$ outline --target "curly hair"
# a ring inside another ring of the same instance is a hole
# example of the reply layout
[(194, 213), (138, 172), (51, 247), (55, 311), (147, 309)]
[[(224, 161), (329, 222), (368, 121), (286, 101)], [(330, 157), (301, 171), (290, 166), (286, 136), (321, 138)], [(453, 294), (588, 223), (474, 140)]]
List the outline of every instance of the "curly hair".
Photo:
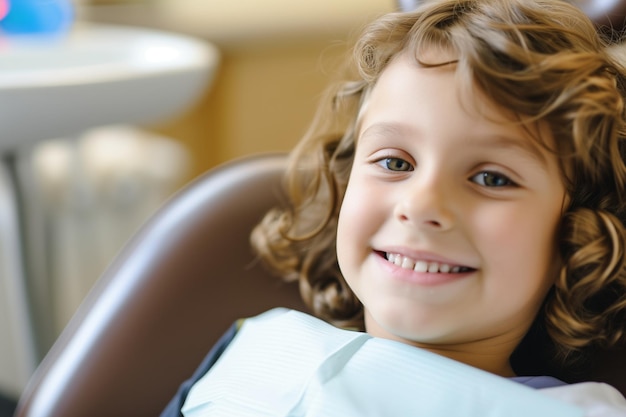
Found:
[(625, 340), (626, 312), (626, 213), (625, 120), (626, 72), (585, 15), (575, 7), (563, 1), (537, 0), (488, 1), (484, 0), (433, 0), (410, 13), (391, 13), (380, 18), (365, 28), (354, 48), (352, 71), (347, 80), (333, 87), (325, 98), (309, 131), (291, 154), (285, 181), (290, 205), (270, 212), (253, 232), (253, 243), (260, 256), (286, 279), (298, 280), (303, 298), (317, 316), (341, 326), (363, 329), (363, 308), (344, 280), (338, 268), (335, 243), (338, 213), (347, 184), (357, 140), (356, 132), (360, 109), (388, 63), (400, 53), (412, 53), (418, 61), (422, 50), (438, 47), (454, 51), (457, 58), (457, 73), (469, 98), (473, 89), (479, 89), (496, 104), (517, 114), (529, 123), (544, 122), (551, 130), (555, 143), (538, 142), (557, 156), (569, 199), (559, 229), (558, 241), (560, 272), (537, 318), (563, 359), (588, 347), (608, 347)]

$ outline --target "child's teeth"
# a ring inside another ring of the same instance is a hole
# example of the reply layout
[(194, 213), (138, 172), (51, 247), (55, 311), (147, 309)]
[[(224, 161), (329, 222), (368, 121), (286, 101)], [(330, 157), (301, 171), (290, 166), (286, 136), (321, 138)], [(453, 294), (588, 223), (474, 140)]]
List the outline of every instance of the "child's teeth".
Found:
[(414, 270), (417, 272), (427, 272), (428, 270), (428, 263), (424, 261), (417, 261), (415, 265)]
[(387, 260), (395, 265), (405, 269), (412, 269), (417, 272), (424, 273), (426, 272), (431, 273), (459, 273), (464, 268), (460, 266), (452, 266), (447, 264), (435, 262), (419, 261), (414, 261), (407, 257), (397, 254), (387, 253)]
[(414, 263), (408, 258), (404, 257), (402, 261), (402, 268), (409, 269), (413, 269), (414, 267)]

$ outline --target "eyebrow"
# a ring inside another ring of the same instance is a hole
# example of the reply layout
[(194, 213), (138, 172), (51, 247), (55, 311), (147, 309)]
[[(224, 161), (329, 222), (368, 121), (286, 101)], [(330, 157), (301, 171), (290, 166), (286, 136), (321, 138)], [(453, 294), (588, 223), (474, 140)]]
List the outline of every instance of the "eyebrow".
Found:
[(484, 138), (479, 138), (478, 146), (491, 147), (495, 147), (507, 149), (517, 149), (522, 151), (533, 159), (540, 163), (543, 166), (547, 166), (548, 162), (545, 155), (541, 151), (541, 146), (534, 138), (526, 137), (522, 138), (518, 137), (512, 137), (499, 134), (491, 135)]
[(405, 136), (411, 134), (411, 129), (401, 124), (394, 123), (380, 122), (369, 126), (358, 135), (358, 140), (364, 137), (375, 136)]

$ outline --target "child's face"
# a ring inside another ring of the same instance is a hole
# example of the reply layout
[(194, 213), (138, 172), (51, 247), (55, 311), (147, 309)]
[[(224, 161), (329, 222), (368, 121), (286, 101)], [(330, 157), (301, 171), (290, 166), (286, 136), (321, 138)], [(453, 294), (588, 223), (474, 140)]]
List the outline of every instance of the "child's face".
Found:
[[(528, 329), (553, 281), (558, 258), (555, 252), (555, 236), (565, 194), (556, 158), (537, 145), (522, 127), (495, 123), (509, 119), (483, 96), (475, 98), (481, 112), (460, 104), (453, 65), (430, 69), (418, 67), (411, 59), (400, 55), (385, 69), (364, 108), (353, 167), (339, 218), (337, 243), (339, 264), (347, 281), (364, 305), (367, 331), (373, 335), (438, 349), (489, 353), (491, 348), (512, 350)], [(547, 129), (541, 129), (542, 136), (551, 138)]]

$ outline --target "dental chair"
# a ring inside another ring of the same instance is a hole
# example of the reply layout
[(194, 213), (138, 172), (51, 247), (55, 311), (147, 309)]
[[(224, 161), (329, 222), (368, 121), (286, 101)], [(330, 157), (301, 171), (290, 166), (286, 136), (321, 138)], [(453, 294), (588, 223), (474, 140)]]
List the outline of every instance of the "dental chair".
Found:
[[(254, 257), (249, 247), (249, 232), (267, 210), (281, 202), (281, 177), (286, 165), (286, 156), (281, 154), (263, 154), (233, 161), (208, 172), (179, 193), (154, 216), (125, 247), (94, 287), (44, 359), (21, 396), (15, 417), (157, 417), (177, 390), (181, 382), (188, 378), (219, 337), (236, 319), (254, 315), (273, 307), (282, 306), (306, 311), (295, 284), (286, 284), (268, 274)], [(626, 395), (626, 349), (600, 353), (589, 379), (610, 383)], [(615, 28), (624, 28), (625, 1), (579, 1), (601, 25), (609, 15)], [(410, 10), (419, 0), (397, 0), (401, 9)]]
[(181, 382), (188, 378), (218, 338), (236, 319), (255, 315), (275, 306), (284, 306), (306, 311), (298, 293), (297, 285), (287, 284), (268, 274), (255, 258), (249, 246), (249, 232), (267, 210), (281, 202), (281, 179), (287, 158), (281, 154), (264, 154), (234, 161), (212, 170), (189, 185), (160, 210), (126, 246), (96, 284), (42, 362), (21, 396), (15, 417), (157, 417), (177, 390)]

